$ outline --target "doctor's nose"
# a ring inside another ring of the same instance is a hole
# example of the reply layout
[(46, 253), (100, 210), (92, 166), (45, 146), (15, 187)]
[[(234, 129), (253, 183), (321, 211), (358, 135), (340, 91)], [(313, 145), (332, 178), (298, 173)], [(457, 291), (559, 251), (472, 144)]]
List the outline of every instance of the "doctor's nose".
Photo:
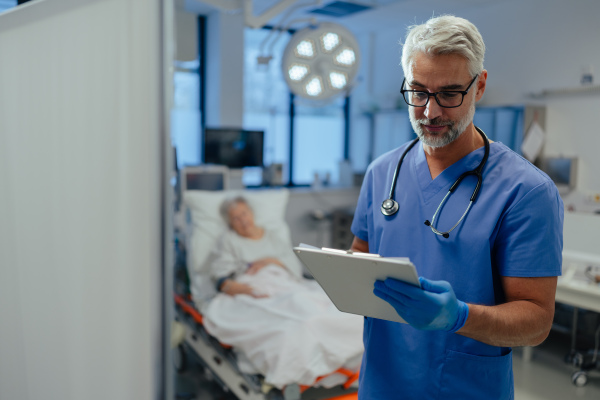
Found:
[(443, 111), (442, 112), (442, 107), (438, 104), (435, 98), (436, 97), (431, 97), (425, 107), (424, 114), (427, 118), (431, 120), (436, 118), (437, 117), (442, 115)]

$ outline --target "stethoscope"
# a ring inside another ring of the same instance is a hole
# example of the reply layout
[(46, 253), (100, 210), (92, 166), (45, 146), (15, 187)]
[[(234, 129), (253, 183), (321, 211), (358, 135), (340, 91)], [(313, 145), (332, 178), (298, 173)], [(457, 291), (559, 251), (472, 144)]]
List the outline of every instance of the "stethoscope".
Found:
[[(483, 131), (477, 127), (475, 127), (482, 137), (484, 141), (484, 155), (480, 163), (475, 169), (467, 171), (460, 175), (451, 187), (439, 205), (432, 218), (432, 221), (426, 220), (425, 225), (430, 227), (435, 234), (448, 238), (450, 232), (456, 228), (464, 218), (477, 198), (483, 180), (482, 173), (488, 159), (490, 146), (487, 137)], [(463, 214), (456, 224), (452, 228), (447, 231), (440, 231), (434, 227), (435, 219), (448, 198), (456, 189), (464, 178), (470, 175), (476, 175), (478, 181), (472, 195), (468, 206)], [(396, 213), (399, 208), (398, 202), (394, 201), (394, 193), (400, 169), (403, 161), (406, 155), (419, 140), (419, 137), (411, 142), (402, 155), (395, 170), (388, 198), (382, 202), (381, 213), (386, 216), (390, 216)]]

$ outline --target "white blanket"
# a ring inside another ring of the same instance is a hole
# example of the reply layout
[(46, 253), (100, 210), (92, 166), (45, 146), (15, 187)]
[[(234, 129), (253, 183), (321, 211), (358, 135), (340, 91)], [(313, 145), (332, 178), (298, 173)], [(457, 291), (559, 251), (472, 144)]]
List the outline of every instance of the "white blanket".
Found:
[(255, 275), (243, 275), (237, 280), (251, 285), (256, 291), (267, 294), (267, 298), (256, 298), (246, 295), (231, 296), (221, 293), (212, 299), (205, 311), (205, 326), (208, 332), (223, 343), (230, 345), (242, 353), (265, 378), (265, 382), (278, 388), (293, 383), (311, 386), (318, 377), (332, 373), (350, 360), (356, 360), (363, 352), (362, 336), (363, 317), (339, 312), (316, 282), (309, 280), (296, 278), (280, 267), (272, 265), (264, 268)]

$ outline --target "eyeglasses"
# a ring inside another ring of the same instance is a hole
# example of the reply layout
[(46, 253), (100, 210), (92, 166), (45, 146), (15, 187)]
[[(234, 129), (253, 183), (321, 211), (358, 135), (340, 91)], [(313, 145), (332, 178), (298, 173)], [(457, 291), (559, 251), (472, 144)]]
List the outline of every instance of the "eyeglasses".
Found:
[(431, 93), (426, 91), (410, 90), (404, 89), (406, 79), (403, 80), (401, 92), (407, 104), (414, 107), (425, 107), (428, 103), (431, 96), (435, 97), (436, 101), (441, 107), (448, 108), (455, 108), (461, 106), (466, 95), (479, 75), (477, 74), (470, 83), (465, 91), (454, 91), (450, 90)]

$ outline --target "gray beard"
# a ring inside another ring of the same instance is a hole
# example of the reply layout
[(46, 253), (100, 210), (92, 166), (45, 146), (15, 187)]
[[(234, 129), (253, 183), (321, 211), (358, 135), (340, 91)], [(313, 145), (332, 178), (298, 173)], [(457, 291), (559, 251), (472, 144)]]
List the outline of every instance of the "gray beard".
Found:
[[(416, 119), (414, 113), (414, 107), (409, 107), (409, 118), (412, 125), (413, 129), (423, 144), (436, 148), (443, 147), (455, 141), (466, 129), (473, 120), (475, 112), (475, 102), (473, 102), (464, 118), (457, 122), (448, 120), (446, 121), (436, 118), (432, 120), (428, 119)], [(437, 125), (448, 126), (449, 128), (446, 133), (438, 135), (426, 134), (423, 125)]]

